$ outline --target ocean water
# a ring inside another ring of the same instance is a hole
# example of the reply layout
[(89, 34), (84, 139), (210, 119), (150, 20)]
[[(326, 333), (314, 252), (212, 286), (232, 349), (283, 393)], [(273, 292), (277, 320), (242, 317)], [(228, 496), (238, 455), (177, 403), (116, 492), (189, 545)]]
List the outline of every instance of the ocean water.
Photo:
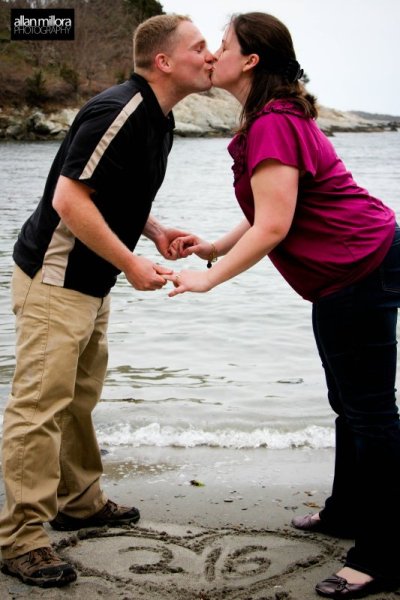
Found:
[[(323, 374), (315, 347), (311, 327), (311, 304), (297, 296), (274, 269), (267, 258), (249, 271), (205, 294), (188, 294), (168, 299), (168, 288), (154, 292), (139, 292), (130, 287), (122, 275), (112, 293), (112, 314), (109, 329), (110, 356), (108, 373), (101, 400), (94, 415), (101, 447), (126, 453), (137, 447), (186, 447), (205, 446), (239, 448), (330, 448), (334, 445), (333, 426), (334, 416), (328, 405)], [(228, 139), (178, 139), (174, 144), (165, 181), (154, 204), (153, 214), (164, 223), (191, 231), (214, 241), (242, 218), (233, 193), (231, 160), (226, 150)], [(0, 144), (1, 235), (0, 240), (0, 410), (6, 404), (14, 365), (14, 323), (9, 300), (9, 287), (12, 268), (12, 248), (20, 227), (39, 200), (47, 172), (60, 142), (7, 142)], [(331, 139), (359, 184), (389, 204), (400, 217), (400, 132), (339, 134)], [(142, 238), (136, 252), (163, 263), (151, 242)], [(205, 263), (193, 256), (186, 260), (168, 264), (176, 268), (205, 269)]]

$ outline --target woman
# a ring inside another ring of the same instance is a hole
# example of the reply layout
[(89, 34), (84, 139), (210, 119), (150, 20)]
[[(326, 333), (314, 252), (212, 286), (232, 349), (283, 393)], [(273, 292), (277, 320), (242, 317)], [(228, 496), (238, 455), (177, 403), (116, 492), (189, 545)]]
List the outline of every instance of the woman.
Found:
[(300, 529), (353, 537), (356, 543), (349, 551), (343, 568), (315, 587), (320, 595), (333, 598), (354, 598), (397, 587), (400, 576), (400, 554), (392, 548), (397, 546), (400, 532), (399, 518), (400, 428), (395, 392), (397, 310), (400, 302), (400, 234), (393, 211), (356, 184), (328, 140), (316, 125), (316, 102), (299, 81), (302, 75), (287, 28), (274, 17), (261, 13), (248, 13), (234, 17), (226, 31), (214, 65), (213, 83), (236, 97), (243, 107), (240, 130), (228, 147), (233, 159), (235, 193), (246, 218), (233, 230), (212, 244), (194, 236), (179, 239), (179, 250), (182, 255), (196, 254), (214, 266), (203, 272), (183, 271), (168, 278), (176, 285), (170, 296), (188, 291), (205, 292), (249, 268), (267, 255), (294, 289), (313, 304), (313, 331), (326, 376), (329, 401), (336, 414), (336, 461), (332, 492), (320, 514), (296, 517), (291, 524)]

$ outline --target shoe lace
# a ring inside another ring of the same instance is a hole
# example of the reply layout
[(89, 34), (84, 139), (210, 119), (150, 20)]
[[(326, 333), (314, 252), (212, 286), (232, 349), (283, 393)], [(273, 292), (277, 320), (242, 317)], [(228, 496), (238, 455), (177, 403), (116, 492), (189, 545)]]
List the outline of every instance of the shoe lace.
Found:
[(108, 518), (121, 512), (121, 508), (123, 508), (111, 500), (108, 500), (104, 507), (103, 508), (100, 513), (102, 517)]
[(29, 563), (33, 566), (43, 563), (47, 564), (51, 563), (58, 562), (58, 557), (54, 553), (51, 548), (43, 547), (30, 551), (27, 559)]

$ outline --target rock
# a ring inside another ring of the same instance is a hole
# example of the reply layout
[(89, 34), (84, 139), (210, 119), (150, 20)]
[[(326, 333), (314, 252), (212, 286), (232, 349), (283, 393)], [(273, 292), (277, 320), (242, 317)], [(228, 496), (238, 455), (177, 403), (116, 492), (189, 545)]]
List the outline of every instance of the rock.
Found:
[[(241, 107), (237, 101), (229, 94), (223, 90), (213, 89), (209, 91), (190, 95), (177, 104), (174, 110), (176, 127), (175, 132), (177, 136), (192, 137), (222, 136), (229, 137), (233, 135), (238, 126)], [(0, 109), (0, 138), (22, 140), (62, 139), (65, 135), (79, 108), (65, 108), (47, 113), (43, 110), (24, 106), (18, 109)], [(319, 107), (318, 124), (327, 135), (332, 135), (336, 132), (381, 131), (396, 131), (400, 124), (396, 117), (384, 120), (373, 118), (369, 119), (353, 112), (344, 112), (325, 107)]]
[(207, 136), (214, 135), (227, 136), (231, 135), (237, 126), (240, 112), (240, 105), (232, 96), (223, 90), (214, 89), (207, 92), (189, 95), (174, 107), (174, 113), (176, 125), (176, 134), (184, 136), (189, 134), (200, 136)]
[(78, 110), (70, 109), (64, 109), (57, 113), (51, 113), (47, 116), (41, 111), (34, 112), (27, 120), (27, 125), (28, 131), (32, 132), (40, 137), (50, 137), (53, 139), (60, 139), (64, 137), (70, 126)]
[(45, 116), (42, 112), (38, 111), (32, 114), (27, 120), (27, 126), (28, 130), (33, 132), (40, 136), (46, 136), (51, 134), (51, 126), (46, 120)]
[(0, 113), (0, 138), (7, 139), (22, 139), (26, 134), (26, 129), (24, 120), (21, 119), (14, 115), (8, 116)]
[(333, 135), (336, 132), (372, 132), (389, 130), (388, 123), (372, 119), (367, 119), (352, 112), (346, 112), (340, 111), (330, 108), (320, 106), (318, 109), (319, 113), (318, 119), (317, 121), (320, 128), (327, 134)]
[(2, 130), (1, 138), (12, 139), (23, 139), (26, 134), (25, 128), (24, 128), (22, 123), (14, 123), (16, 124), (11, 124), (7, 126), (4, 130), (4, 134)]
[(47, 113), (36, 108), (32, 109), (24, 106), (12, 111), (0, 111), (0, 139), (31, 140), (58, 139), (62, 139), (65, 135), (79, 109), (63, 109), (58, 112)]
[(389, 130), (392, 131), (397, 131), (400, 127), (400, 121), (390, 121), (388, 124)]
[(204, 136), (204, 131), (198, 126), (194, 124), (186, 123), (178, 121), (175, 121), (176, 126), (175, 131), (176, 134), (182, 137), (200, 137)]

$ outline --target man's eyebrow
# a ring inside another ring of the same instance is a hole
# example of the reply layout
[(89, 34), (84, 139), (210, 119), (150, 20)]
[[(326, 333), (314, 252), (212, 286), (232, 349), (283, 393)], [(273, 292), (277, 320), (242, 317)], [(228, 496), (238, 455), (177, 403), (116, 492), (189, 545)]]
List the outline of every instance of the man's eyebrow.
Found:
[(193, 43), (191, 47), (203, 46), (206, 45), (206, 42), (204, 38), (203, 38), (199, 40), (197, 40), (197, 41)]

